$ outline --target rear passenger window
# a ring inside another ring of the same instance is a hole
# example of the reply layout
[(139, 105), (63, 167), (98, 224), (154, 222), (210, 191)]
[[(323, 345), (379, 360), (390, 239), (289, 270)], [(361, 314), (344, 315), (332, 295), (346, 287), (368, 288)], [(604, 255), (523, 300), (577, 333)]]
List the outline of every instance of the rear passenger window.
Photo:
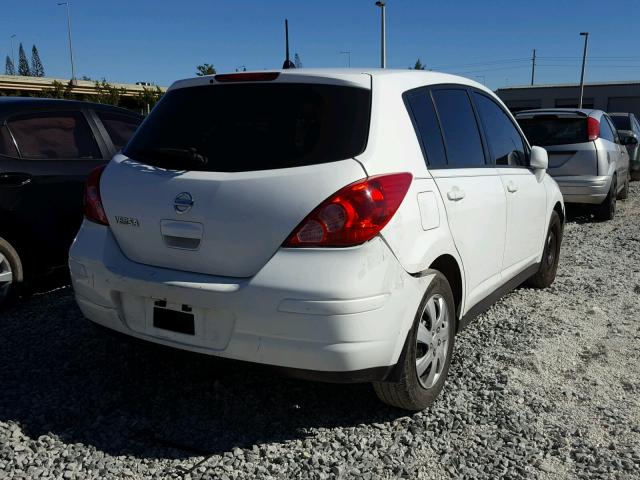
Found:
[(525, 149), (522, 137), (511, 120), (495, 102), (486, 96), (475, 91), (473, 95), (480, 118), (484, 128), (485, 135), (489, 148), (493, 163), (499, 166), (526, 166), (526, 162)]
[(469, 168), (485, 166), (485, 159), (480, 135), (470, 100), (465, 90), (459, 89), (433, 90), (433, 96), (440, 120), (447, 152), (448, 166), (452, 168)]
[(17, 157), (18, 153), (16, 149), (10, 134), (5, 124), (0, 127), (0, 155), (10, 156), (13, 157)]
[(603, 116), (603, 120), (607, 119), (606, 120), (609, 126), (614, 139), (613, 141), (616, 143), (620, 143), (620, 140), (618, 132), (610, 117), (607, 116)]
[(428, 166), (434, 168), (446, 166), (446, 157), (440, 128), (435, 110), (428, 90), (422, 88), (406, 92), (405, 98), (412, 114), (415, 124), (416, 132), (422, 143)]
[(31, 159), (96, 159), (101, 158), (101, 153), (89, 126), (82, 112), (57, 112), (55, 113), (42, 113), (14, 116), (8, 120), (8, 126), (13, 134), (19, 149), (21, 157)]
[(116, 149), (119, 150), (126, 144), (141, 122), (141, 119), (126, 115), (111, 112), (101, 111), (96, 111), (97, 115), (103, 124)]
[(600, 120), (600, 138), (611, 141), (611, 142), (615, 142), (615, 136), (610, 125), (610, 124), (605, 116), (602, 116)]

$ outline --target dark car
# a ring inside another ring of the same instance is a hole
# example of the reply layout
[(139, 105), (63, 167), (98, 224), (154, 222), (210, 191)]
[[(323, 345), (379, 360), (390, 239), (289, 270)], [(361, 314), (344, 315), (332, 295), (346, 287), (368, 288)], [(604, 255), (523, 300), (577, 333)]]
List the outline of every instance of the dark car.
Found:
[(608, 113), (613, 122), (623, 143), (626, 147), (629, 154), (630, 171), (632, 180), (640, 180), (640, 124), (636, 116), (632, 113)]
[(121, 108), (86, 102), (47, 99), (0, 97), (0, 305), (27, 279), (36, 277), (66, 263), (68, 251), (83, 218), (83, 189), (86, 178), (91, 170), (105, 163), (124, 146), (143, 119), (139, 114)]

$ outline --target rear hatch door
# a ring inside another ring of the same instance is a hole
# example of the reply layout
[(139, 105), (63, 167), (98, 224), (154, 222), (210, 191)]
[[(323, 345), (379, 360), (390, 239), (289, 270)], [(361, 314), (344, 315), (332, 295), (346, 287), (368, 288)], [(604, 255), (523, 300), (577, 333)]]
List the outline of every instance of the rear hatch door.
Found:
[(104, 172), (101, 183), (102, 200), (115, 238), (126, 257), (139, 263), (221, 276), (251, 277), (262, 268), (294, 229), (320, 202), (343, 186), (366, 176), (362, 166), (353, 158), (367, 148), (370, 108), (370, 77), (357, 74), (357, 81), (340, 79), (310, 80), (301, 75), (290, 75), (280, 81), (227, 83), (201, 84), (170, 90), (156, 107), (121, 155), (117, 156)]
[(517, 120), (531, 145), (540, 146), (547, 150), (549, 157), (549, 166), (548, 173), (553, 176), (597, 175), (597, 153), (595, 143), (589, 140), (587, 128), (587, 116), (581, 113), (565, 112), (545, 112), (543, 113), (528, 113), (518, 114)]

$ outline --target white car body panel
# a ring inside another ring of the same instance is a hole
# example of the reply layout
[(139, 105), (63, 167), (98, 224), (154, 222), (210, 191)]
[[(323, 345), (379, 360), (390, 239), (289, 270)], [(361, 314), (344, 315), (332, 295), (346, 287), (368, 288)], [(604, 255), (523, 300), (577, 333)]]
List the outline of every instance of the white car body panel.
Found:
[[(352, 160), (303, 167), (253, 172), (221, 173), (215, 172), (177, 172), (146, 166), (118, 154), (104, 172), (102, 177), (103, 203), (111, 215), (132, 218), (138, 221), (138, 226), (111, 222), (110, 227), (125, 255), (133, 261), (162, 267), (208, 274), (236, 277), (249, 277), (255, 275), (308, 213), (331, 194), (348, 184), (367, 176), (360, 164)], [(203, 226), (199, 245), (196, 249), (168, 248), (166, 233), (162, 230), (162, 221), (169, 221)], [(190, 192), (194, 201), (193, 207), (185, 213), (176, 213), (173, 200), (182, 192)], [(287, 192), (286, 196), (272, 193)], [(211, 256), (212, 251), (221, 252)]]

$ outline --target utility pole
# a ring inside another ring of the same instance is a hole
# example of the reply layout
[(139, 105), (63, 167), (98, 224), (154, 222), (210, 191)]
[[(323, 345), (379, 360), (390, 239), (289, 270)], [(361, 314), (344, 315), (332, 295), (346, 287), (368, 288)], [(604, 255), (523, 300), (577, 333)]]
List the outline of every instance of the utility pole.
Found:
[(532, 87), (534, 84), (535, 73), (536, 59), (536, 49), (533, 49), (532, 63), (531, 82)]
[(71, 68), (71, 80), (70, 82), (72, 86), (77, 84), (75, 73), (75, 68), (73, 56), (72, 40), (71, 33), (70, 7), (69, 1), (57, 3), (58, 6), (65, 5), (67, 12), (68, 36), (70, 56)]
[(385, 5), (386, 7), (385, 1), (379, 1), (376, 1), (375, 5), (381, 8), (381, 68), (386, 68), (386, 37), (385, 26), (386, 28), (385, 21)]
[(587, 32), (580, 32), (580, 36), (585, 36), (583, 55), (581, 74), (580, 85), (580, 91), (579, 104), (578, 108), (582, 109), (583, 102), (584, 80), (586, 61), (588, 41), (588, 37), (589, 33)]

